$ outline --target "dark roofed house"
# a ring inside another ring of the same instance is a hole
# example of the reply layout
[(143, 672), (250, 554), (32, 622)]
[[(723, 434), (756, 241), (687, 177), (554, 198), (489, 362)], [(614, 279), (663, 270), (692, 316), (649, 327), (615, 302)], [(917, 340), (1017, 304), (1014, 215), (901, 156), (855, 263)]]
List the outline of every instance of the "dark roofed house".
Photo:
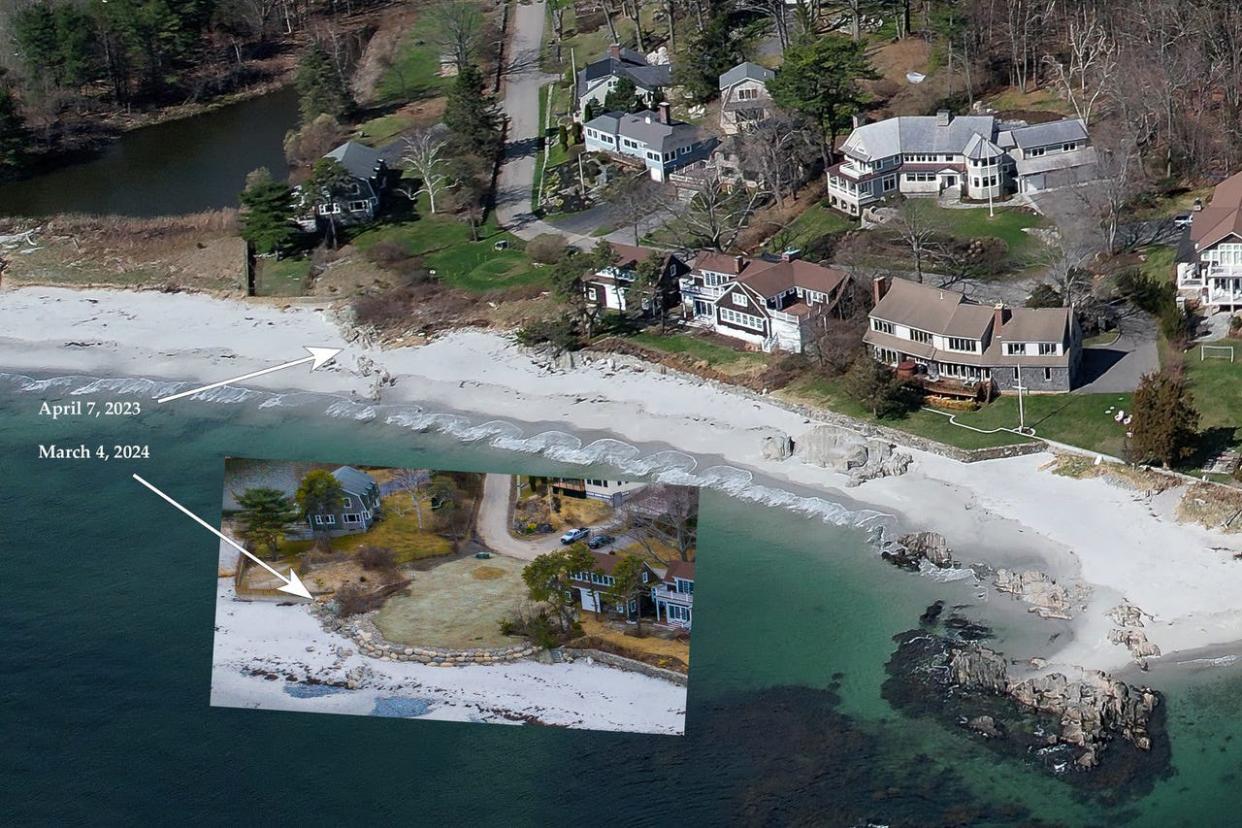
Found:
[(690, 324), (709, 328), (719, 334), (741, 340), (768, 352), (779, 350), (801, 353), (826, 315), (835, 312), (850, 277), (841, 270), (800, 260), (793, 251), (773, 259), (755, 259), (704, 250), (695, 258), (693, 271), (681, 280), (681, 292), (685, 316)]
[(636, 113), (606, 112), (584, 124), (584, 146), (587, 151), (606, 153), (623, 158), (632, 158), (646, 167), (651, 178), (662, 183), (672, 171), (704, 159), (715, 145), (715, 140), (698, 127), (672, 118), (669, 103), (661, 102), (655, 111), (644, 111)]
[(863, 339), (875, 359), (894, 366), (913, 364), (934, 392), (969, 397), (990, 395), (991, 389), (1054, 392), (1070, 391), (1077, 382), (1081, 361), (1081, 332), (1072, 308), (1012, 308), (974, 303), (959, 292), (881, 276), (873, 283), (875, 304), (869, 316), (869, 328)]
[(1217, 185), (1209, 204), (1205, 209), (1191, 214), (1192, 222), (1178, 256), (1177, 272), (1178, 288), (1184, 296), (1196, 299), (1210, 312), (1236, 312), (1242, 310), (1242, 173), (1237, 173)]
[(334, 510), (309, 513), (306, 518), (312, 529), (334, 535), (358, 533), (368, 531), (380, 517), (381, 497), (379, 486), (370, 475), (354, 467), (342, 466), (331, 472), (343, 490), (342, 502)]
[[(627, 605), (609, 594), (615, 585), (615, 579), (612, 574), (616, 566), (625, 557), (593, 550), (589, 550), (595, 561), (594, 571), (571, 573), (571, 588), (578, 590), (581, 609), (588, 611), (617, 615), (627, 620), (633, 621), (648, 608), (644, 606), (644, 597), (631, 598)], [(641, 577), (642, 583), (654, 585), (660, 581), (660, 576), (644, 561)]]
[[(655, 256), (662, 260), (662, 294), (664, 311), (680, 304), (679, 279), (691, 270), (687, 264), (675, 254), (638, 246), (611, 243), (612, 249), (618, 260), (611, 267), (598, 271), (587, 279), (586, 289), (589, 300), (595, 305), (603, 308), (625, 312), (633, 309), (628, 300), (628, 294), (634, 283), (639, 263)], [(648, 300), (644, 299), (643, 313), (649, 313)]]
[[(388, 187), (389, 171), (387, 164), (379, 152), (365, 145), (349, 140), (323, 156), (338, 162), (349, 175), (349, 179), (325, 197), (316, 198), (317, 207), (315, 211), (318, 217), (325, 219), (330, 218), (345, 225), (373, 220), (379, 211), (381, 193)], [(314, 230), (314, 217), (309, 217), (302, 222), (304, 229)]]
[(635, 51), (613, 44), (604, 56), (588, 64), (578, 72), (575, 85), (576, 109), (579, 117), (584, 118), (587, 104), (591, 103), (598, 107), (602, 106), (608, 93), (612, 91), (620, 79), (625, 78), (633, 82), (638, 95), (643, 98), (648, 106), (653, 106), (659, 101), (661, 91), (672, 84), (672, 67), (668, 64), (649, 64), (645, 56)]

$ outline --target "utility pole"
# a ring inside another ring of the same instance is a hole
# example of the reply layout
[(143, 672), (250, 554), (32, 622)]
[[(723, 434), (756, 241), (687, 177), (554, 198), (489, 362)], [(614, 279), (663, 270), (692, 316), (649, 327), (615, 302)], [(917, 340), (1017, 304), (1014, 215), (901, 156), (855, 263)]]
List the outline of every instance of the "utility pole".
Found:
[(1020, 365), (1015, 365), (1015, 371), (1017, 375), (1017, 382), (1015, 389), (1018, 393), (1019, 423), (1019, 432), (1025, 434), (1026, 430), (1024, 416), (1024, 412), (1023, 391), (1026, 390), (1022, 383), (1022, 379)]

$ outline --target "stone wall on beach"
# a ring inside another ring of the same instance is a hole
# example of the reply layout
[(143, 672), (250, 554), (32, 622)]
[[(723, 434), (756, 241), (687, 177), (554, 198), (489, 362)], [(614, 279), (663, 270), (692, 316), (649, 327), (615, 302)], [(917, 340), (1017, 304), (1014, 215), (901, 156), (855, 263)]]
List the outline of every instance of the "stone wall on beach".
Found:
[(450, 667), (509, 663), (536, 657), (540, 649), (529, 643), (511, 645), (506, 647), (448, 648), (388, 642), (373, 624), (373, 612), (344, 619), (337, 618), (325, 605), (316, 604), (312, 611), (318, 616), (325, 629), (348, 637), (355, 643), (361, 654), (381, 660), (418, 662), (431, 666)]
[(687, 675), (614, 654), (594, 649), (570, 648), (566, 647), (561, 651), (566, 655), (574, 659), (588, 658), (614, 668), (641, 674), (686, 686), (688, 682)]

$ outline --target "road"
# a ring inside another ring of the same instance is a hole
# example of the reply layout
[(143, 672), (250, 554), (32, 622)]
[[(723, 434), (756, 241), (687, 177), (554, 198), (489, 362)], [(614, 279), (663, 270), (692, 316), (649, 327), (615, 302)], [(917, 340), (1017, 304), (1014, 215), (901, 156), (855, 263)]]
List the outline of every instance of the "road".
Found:
[(536, 556), (560, 549), (559, 537), (555, 534), (542, 536), (535, 540), (527, 541), (515, 539), (509, 531), (512, 476), (501, 474), (487, 474), (484, 481), (483, 496), (478, 515), (476, 527), (481, 542), (494, 552), (522, 560), (533, 560)]

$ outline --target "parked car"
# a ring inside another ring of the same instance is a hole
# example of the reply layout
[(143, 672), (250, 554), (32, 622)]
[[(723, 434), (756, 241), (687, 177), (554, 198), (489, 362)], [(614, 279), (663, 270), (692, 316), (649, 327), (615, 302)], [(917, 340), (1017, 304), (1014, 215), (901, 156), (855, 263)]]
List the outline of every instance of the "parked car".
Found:
[(561, 545), (568, 545), (587, 537), (589, 534), (589, 530), (585, 528), (577, 528), (566, 531), (560, 538)]
[(606, 534), (597, 534), (589, 540), (588, 545), (590, 549), (595, 550), (611, 544), (616, 540), (613, 536)]
[(1192, 221), (1192, 217), (1189, 213), (1176, 215), (1173, 219), (1175, 226), (1180, 227), (1187, 227), (1191, 225)]

